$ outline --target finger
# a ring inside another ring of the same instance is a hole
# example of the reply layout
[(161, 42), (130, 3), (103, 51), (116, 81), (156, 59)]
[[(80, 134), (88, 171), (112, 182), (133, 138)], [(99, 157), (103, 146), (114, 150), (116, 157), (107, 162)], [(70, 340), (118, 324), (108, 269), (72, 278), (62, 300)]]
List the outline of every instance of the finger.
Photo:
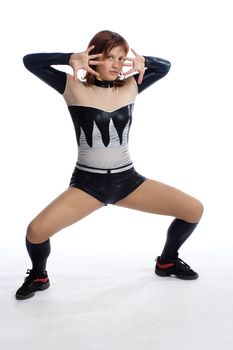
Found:
[(123, 66), (132, 67), (134, 66), (133, 62), (131, 63), (124, 63)]
[(128, 57), (124, 57), (124, 60), (127, 61), (132, 61), (136, 58)]
[(87, 49), (83, 52), (88, 53), (95, 47), (95, 45), (91, 45), (91, 46), (87, 48)]
[(78, 71), (75, 69), (73, 69), (73, 80), (76, 81), (77, 79), (77, 75)]
[(99, 77), (99, 73), (89, 67), (86, 68), (86, 69), (89, 73), (98, 77)]
[(131, 50), (136, 57), (138, 55), (136, 51), (132, 48), (131, 49)]
[(139, 73), (138, 82), (139, 85), (142, 83), (144, 74), (145, 71)]
[(94, 59), (98, 57), (102, 57), (104, 55), (101, 53), (97, 54), (89, 55), (88, 58), (90, 59)]
[(133, 67), (132, 69), (131, 69), (123, 74), (125, 75), (125, 76), (130, 74), (136, 71), (135, 70)]
[(104, 63), (104, 61), (101, 61), (89, 60), (89, 65), (100, 65)]

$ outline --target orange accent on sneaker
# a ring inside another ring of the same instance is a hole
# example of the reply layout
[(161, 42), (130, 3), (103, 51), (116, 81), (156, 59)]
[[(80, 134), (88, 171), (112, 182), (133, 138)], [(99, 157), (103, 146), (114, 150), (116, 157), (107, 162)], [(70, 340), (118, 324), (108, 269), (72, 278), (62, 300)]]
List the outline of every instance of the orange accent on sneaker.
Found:
[(161, 264), (157, 262), (157, 267), (159, 267), (161, 269), (166, 269), (174, 266), (175, 264), (174, 263), (162, 264)]
[(38, 278), (34, 280), (36, 281), (34, 282), (40, 282), (44, 283), (48, 282), (48, 278)]

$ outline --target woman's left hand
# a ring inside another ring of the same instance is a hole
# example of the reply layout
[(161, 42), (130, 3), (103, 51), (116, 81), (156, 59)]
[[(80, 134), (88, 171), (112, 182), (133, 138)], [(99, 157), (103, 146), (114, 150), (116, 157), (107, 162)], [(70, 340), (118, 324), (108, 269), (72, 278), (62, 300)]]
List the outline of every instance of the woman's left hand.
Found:
[(131, 74), (135, 72), (138, 72), (139, 74), (138, 81), (137, 79), (138, 84), (141, 84), (143, 80), (143, 78), (145, 71), (145, 58), (142, 56), (137, 54), (135, 50), (133, 49), (131, 49), (131, 50), (135, 56), (136, 57), (125, 57), (124, 59), (125, 61), (129, 61), (132, 63), (124, 63), (124, 67), (125, 66), (133, 67), (130, 70), (124, 73), (125, 76)]

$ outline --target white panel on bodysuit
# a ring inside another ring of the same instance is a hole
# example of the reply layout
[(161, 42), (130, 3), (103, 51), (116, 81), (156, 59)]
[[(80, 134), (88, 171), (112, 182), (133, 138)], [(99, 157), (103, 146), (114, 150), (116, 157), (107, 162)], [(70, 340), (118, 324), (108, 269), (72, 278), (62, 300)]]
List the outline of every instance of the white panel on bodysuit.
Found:
[(129, 130), (130, 120), (127, 123), (123, 132), (122, 144), (120, 144), (119, 137), (111, 118), (109, 125), (110, 141), (107, 147), (103, 143), (102, 137), (100, 132), (95, 122), (94, 121), (93, 136), (93, 143), (92, 148), (87, 144), (85, 134), (81, 128), (80, 145), (78, 149), (78, 162), (80, 165), (97, 168), (107, 169), (111, 169), (127, 165), (132, 162), (131, 161), (128, 149), (128, 134)]

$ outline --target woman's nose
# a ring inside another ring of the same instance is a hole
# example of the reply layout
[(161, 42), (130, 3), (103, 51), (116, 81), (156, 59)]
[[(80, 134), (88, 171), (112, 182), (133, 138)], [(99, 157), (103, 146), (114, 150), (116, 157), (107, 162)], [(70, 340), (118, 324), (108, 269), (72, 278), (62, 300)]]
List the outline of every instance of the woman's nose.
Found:
[(118, 60), (114, 60), (113, 63), (113, 67), (119, 67), (119, 61)]

